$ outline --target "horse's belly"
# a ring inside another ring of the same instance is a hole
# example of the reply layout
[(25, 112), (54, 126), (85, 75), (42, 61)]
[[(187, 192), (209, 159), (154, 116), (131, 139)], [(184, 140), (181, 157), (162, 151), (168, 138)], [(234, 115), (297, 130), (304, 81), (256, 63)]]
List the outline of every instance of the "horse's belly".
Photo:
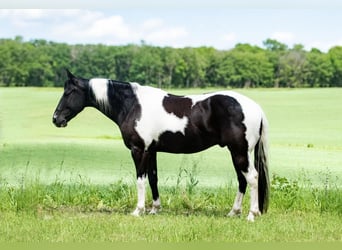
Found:
[(165, 132), (160, 136), (158, 141), (155, 145), (155, 151), (174, 153), (194, 153), (202, 151), (218, 143), (216, 141), (213, 137), (203, 136), (184, 136), (183, 134), (179, 133)]

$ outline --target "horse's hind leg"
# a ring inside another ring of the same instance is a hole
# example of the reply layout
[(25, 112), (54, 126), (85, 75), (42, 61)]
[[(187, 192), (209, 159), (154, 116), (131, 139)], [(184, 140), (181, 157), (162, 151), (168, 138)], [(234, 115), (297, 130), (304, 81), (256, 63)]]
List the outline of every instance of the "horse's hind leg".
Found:
[(251, 198), (250, 203), (250, 210), (247, 219), (250, 221), (254, 221), (254, 217), (262, 215), (259, 209), (258, 192), (258, 173), (255, 168), (253, 163), (250, 160), (249, 164), (248, 171), (243, 173), (247, 181), (250, 186), (250, 194)]
[(258, 174), (255, 168), (253, 163), (250, 159), (249, 155), (247, 152), (243, 154), (232, 154), (232, 158), (235, 169), (238, 177), (239, 185), (238, 192), (235, 199), (234, 204), (232, 209), (228, 215), (233, 216), (240, 215), (242, 210), (242, 203), (243, 197), (246, 191), (247, 182), (250, 186), (250, 191), (251, 199), (250, 210), (247, 219), (250, 221), (254, 221), (255, 216), (259, 216), (261, 214), (259, 210), (258, 197)]
[(242, 169), (247, 169), (248, 163), (248, 157), (235, 155), (232, 154), (232, 158), (234, 166), (236, 171), (239, 184), (237, 193), (234, 202), (233, 206), (231, 210), (228, 215), (228, 216), (232, 217), (236, 216), (240, 216), (242, 212), (242, 206), (243, 198), (245, 194), (247, 185), (247, 182), (245, 177), (242, 173)]
[(151, 208), (150, 214), (155, 214), (159, 211), (161, 206), (159, 196), (158, 188), (157, 183), (158, 185), (157, 166), (157, 161), (156, 152), (151, 152), (150, 154), (149, 163), (148, 174), (149, 184), (151, 188), (153, 201), (152, 206), (152, 210)]
[(240, 216), (242, 212), (242, 204), (246, 189), (247, 184), (245, 178), (242, 174), (238, 174), (238, 178), (239, 184), (238, 190), (235, 198), (233, 206), (231, 210), (228, 215), (228, 216), (232, 217), (236, 216)]

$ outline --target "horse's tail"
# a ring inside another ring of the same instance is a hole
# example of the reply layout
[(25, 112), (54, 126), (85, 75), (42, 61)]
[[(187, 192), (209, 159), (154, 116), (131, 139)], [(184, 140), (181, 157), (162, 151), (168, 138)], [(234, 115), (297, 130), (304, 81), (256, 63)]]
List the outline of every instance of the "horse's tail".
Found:
[(260, 137), (255, 147), (254, 154), (254, 161), (255, 167), (258, 172), (259, 177), (258, 178), (258, 185), (259, 207), (261, 213), (266, 213), (268, 208), (269, 202), (269, 193), (270, 185), (269, 181), (268, 164), (268, 146), (267, 142), (268, 130), (268, 123), (266, 118), (263, 113), (260, 125)]

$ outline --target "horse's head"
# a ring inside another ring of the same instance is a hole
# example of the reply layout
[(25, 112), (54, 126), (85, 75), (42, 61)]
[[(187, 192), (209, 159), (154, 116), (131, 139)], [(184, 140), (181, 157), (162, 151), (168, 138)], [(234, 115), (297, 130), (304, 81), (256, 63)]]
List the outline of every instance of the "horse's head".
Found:
[(87, 97), (87, 88), (88, 80), (76, 77), (71, 73), (67, 70), (68, 79), (65, 83), (64, 92), (53, 115), (53, 123), (58, 127), (65, 127), (70, 120), (83, 110), (86, 105)]

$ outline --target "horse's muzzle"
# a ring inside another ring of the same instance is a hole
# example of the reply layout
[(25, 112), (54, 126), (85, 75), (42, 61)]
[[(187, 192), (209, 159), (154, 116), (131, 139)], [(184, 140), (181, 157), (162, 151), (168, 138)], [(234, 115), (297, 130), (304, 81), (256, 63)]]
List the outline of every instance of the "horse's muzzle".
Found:
[(59, 119), (59, 117), (55, 114), (54, 113), (52, 120), (52, 121), (55, 125), (57, 127), (65, 127), (67, 126), (67, 122), (66, 119)]

